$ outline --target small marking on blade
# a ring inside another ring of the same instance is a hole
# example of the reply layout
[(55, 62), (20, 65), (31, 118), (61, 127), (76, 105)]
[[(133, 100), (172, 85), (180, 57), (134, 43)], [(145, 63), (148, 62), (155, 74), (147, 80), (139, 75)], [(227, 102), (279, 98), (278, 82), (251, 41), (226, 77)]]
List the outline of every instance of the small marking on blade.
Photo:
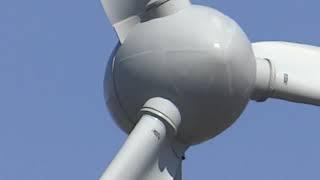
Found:
[(153, 133), (158, 140), (160, 140), (161, 136), (161, 135), (157, 130), (153, 130)]
[(284, 73), (284, 84), (287, 85), (288, 85), (289, 79), (289, 75), (286, 73)]

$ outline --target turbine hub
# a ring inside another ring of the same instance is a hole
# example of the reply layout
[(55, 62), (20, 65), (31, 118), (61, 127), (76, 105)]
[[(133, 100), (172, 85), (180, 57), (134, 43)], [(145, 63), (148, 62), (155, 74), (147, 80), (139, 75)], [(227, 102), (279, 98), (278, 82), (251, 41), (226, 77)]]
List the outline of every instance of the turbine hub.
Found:
[(237, 24), (232, 19), (213, 9), (195, 5), (191, 5), (186, 8), (168, 16), (152, 19), (137, 25), (127, 36), (124, 42), (116, 48), (110, 60), (106, 75), (105, 84), (106, 101), (110, 110), (113, 114), (115, 120), (123, 130), (129, 133), (137, 122), (139, 118), (139, 112), (144, 103), (149, 99), (155, 97), (161, 97), (169, 100), (177, 106), (181, 114), (181, 122), (177, 137), (182, 142), (188, 144), (197, 144), (216, 136), (230, 126), (240, 116), (247, 104), (254, 86), (256, 74), (256, 63), (250, 42), (245, 34)]

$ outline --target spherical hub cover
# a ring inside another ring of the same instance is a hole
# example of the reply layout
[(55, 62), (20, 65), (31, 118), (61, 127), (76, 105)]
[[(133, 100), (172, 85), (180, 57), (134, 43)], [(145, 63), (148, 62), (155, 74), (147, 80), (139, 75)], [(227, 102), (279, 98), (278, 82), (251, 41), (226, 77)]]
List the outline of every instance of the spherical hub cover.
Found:
[(160, 97), (170, 100), (177, 106), (180, 111), (182, 119), (178, 132), (178, 138), (183, 142), (190, 144), (200, 143), (215, 136), (227, 128), (240, 116), (247, 104), (252, 91), (255, 80), (256, 66), (250, 42), (245, 34), (234, 21), (217, 11), (206, 7), (192, 5), (188, 8), (169, 16), (148, 21), (137, 25), (129, 34), (124, 42), (117, 51), (106, 75), (106, 90), (109, 107), (115, 115), (115, 119), (123, 129), (129, 132), (139, 118), (139, 112), (144, 103), (151, 98)]

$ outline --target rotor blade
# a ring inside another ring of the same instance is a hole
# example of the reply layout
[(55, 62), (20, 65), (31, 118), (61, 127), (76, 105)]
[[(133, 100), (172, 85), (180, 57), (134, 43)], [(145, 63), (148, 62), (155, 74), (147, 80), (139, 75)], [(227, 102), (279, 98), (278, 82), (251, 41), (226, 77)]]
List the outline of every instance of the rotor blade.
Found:
[(311, 104), (320, 106), (320, 48), (318, 47), (293, 43), (281, 42), (261, 42), (253, 44), (253, 48), (257, 61), (257, 74), (256, 87), (252, 97), (253, 100), (262, 101), (269, 97), (282, 99), (295, 102), (302, 103)]
[(103, 6), (109, 20), (115, 29), (115, 30), (121, 43), (124, 39), (132, 27), (140, 22), (140, 19), (139, 15), (144, 11), (146, 6), (150, 0), (101, 0)]

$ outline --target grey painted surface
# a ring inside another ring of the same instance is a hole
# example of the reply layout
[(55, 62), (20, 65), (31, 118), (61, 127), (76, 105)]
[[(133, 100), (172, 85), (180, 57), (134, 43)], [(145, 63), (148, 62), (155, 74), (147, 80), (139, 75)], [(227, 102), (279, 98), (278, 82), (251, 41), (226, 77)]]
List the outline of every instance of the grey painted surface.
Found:
[[(107, 13), (118, 35), (120, 42), (111, 57), (105, 80), (105, 91), (107, 104), (119, 126), (127, 133), (134, 134), (136, 123), (140, 126), (139, 113), (142, 106), (149, 98), (160, 97), (167, 99), (175, 104), (181, 113), (181, 122), (179, 122), (179, 129), (175, 129), (176, 123), (164, 117), (167, 127), (173, 127), (177, 134), (173, 141), (163, 147), (167, 147), (186, 147), (206, 141), (216, 136), (233, 124), (243, 112), (250, 99), (263, 101), (270, 97), (311, 104), (319, 104), (319, 85), (310, 83), (316, 80), (316, 68), (319, 64), (319, 48), (295, 44), (273, 42), (253, 44), (253, 48), (247, 36), (238, 25), (232, 19), (213, 9), (201, 6), (190, 5), (188, 0), (163, 1), (149, 9), (149, 5), (145, 5), (145, 12), (135, 14), (139, 19), (133, 23), (132, 18), (126, 19), (115, 25), (112, 16)], [(162, 153), (158, 160), (167, 159), (169, 166), (174, 165), (173, 171), (168, 167), (169, 176), (163, 175), (159, 169), (159, 163), (148, 165), (150, 169), (140, 172), (140, 176), (135, 176), (131, 179), (154, 179), (158, 180), (181, 179), (181, 159), (177, 160), (169, 153)], [(159, 152), (172, 152), (165, 148), (157, 147)], [(311, 75), (305, 75), (308, 69), (312, 67)], [(107, 1), (103, 0), (107, 12), (111, 7), (106, 7)], [(306, 59), (308, 63), (304, 63), (298, 59)], [(128, 171), (125, 173), (130, 174), (135, 172)], [(119, 164), (126, 162), (125, 158)], [(117, 14), (112, 9), (111, 13)], [(184, 154), (185, 148), (180, 153)], [(117, 171), (117, 168), (110, 171)]]

